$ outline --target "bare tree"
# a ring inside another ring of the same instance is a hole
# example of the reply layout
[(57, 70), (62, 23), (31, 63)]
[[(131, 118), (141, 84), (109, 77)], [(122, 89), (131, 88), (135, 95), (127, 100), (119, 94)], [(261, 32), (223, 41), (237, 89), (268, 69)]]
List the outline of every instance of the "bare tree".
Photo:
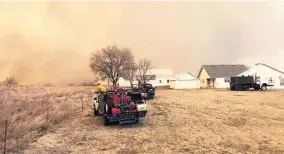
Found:
[(17, 85), (18, 84), (15, 78), (16, 77), (7, 77), (3, 82), (5, 86), (9, 88), (13, 85)]
[(153, 68), (151, 60), (149, 60), (145, 58), (143, 59), (138, 61), (138, 80), (140, 80), (140, 82), (145, 83), (146, 83), (151, 80), (154, 80), (155, 79), (155, 75), (153, 75), (151, 71)]
[(112, 83), (114, 87), (115, 87), (119, 79), (122, 75), (123, 71), (124, 71), (129, 68), (127, 67), (130, 65), (134, 63), (134, 57), (130, 49), (126, 48), (118, 48), (118, 47), (114, 45), (115, 46), (107, 46), (106, 48), (102, 48), (100, 51), (94, 52), (93, 52), (91, 57), (90, 60), (90, 64), (89, 66), (94, 74), (99, 76), (104, 79), (109, 79)]
[(137, 72), (138, 68), (138, 66), (134, 63), (133, 63), (129, 65), (128, 66), (122, 73), (122, 77), (126, 80), (130, 82), (131, 88), (133, 88), (133, 81), (135, 80), (135, 76)]

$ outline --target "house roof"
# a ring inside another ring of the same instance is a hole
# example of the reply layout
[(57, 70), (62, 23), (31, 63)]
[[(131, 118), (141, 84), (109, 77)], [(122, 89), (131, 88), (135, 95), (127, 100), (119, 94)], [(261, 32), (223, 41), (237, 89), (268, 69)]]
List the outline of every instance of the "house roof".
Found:
[(254, 65), (257, 66), (262, 65), (274, 70), (280, 73), (284, 74), (284, 72), (281, 71), (277, 69), (263, 63), (258, 63)]
[[(197, 79), (198, 78), (194, 75), (188, 72), (187, 73), (183, 73), (178, 75), (173, 79), (176, 80), (187, 80), (189, 79), (185, 79), (191, 76), (192, 77)], [(189, 75), (189, 76), (188, 77), (188, 75)]]
[(241, 73), (246, 71), (247, 70), (251, 68), (245, 65), (202, 65), (198, 76), (199, 78), (202, 68), (204, 68), (210, 77), (214, 78), (218, 78), (229, 77), (236, 76)]

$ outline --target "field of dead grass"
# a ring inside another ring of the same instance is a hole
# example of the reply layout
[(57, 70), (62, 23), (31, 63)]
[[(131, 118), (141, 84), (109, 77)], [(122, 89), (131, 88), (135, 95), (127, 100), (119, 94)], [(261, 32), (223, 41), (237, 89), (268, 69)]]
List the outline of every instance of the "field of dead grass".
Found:
[(1, 141), (0, 148), (2, 153), (3, 146), (4, 130), (4, 121), (8, 119), (8, 127), (7, 148), (9, 152), (13, 152), (17, 153), (24, 148), (35, 139), (44, 134), (48, 128), (54, 125), (58, 124), (80, 110), (82, 105), (81, 100), (85, 101), (91, 95), (90, 90), (88, 94), (87, 91), (91, 88), (84, 88), (82, 91), (82, 88), (69, 87), (65, 88), (52, 87), (34, 86), (24, 86), (20, 87), (13, 87), (9, 88), (1, 87), (0, 92), (0, 135)]
[[(284, 153), (284, 91), (256, 91), (236, 92), (224, 90), (157, 90), (157, 97), (153, 100), (147, 102), (148, 106), (148, 114), (146, 118), (137, 125), (126, 126), (122, 127), (117, 125), (107, 127), (103, 125), (102, 118), (90, 116), (91, 109), (80, 112), (80, 95), (87, 101), (90, 97), (90, 88), (45, 88), (35, 90), (30, 92), (29, 100), (36, 96), (43, 99), (49, 94), (49, 99), (48, 103), (44, 103), (41, 101), (36, 102), (41, 105), (26, 105), (27, 111), (22, 108), (21, 112), (27, 112), (22, 114), (14, 113), (11, 119), (18, 119), (13, 121), (10, 128), (17, 128), (25, 130), (24, 132), (14, 130), (9, 143), (10, 149), (18, 148), (14, 142), (23, 137), (18, 138), (14, 137), (28, 132), (34, 132), (38, 135), (38, 130), (43, 124), (35, 121), (44, 121), (45, 108), (41, 111), (40, 106), (46, 107), (43, 104), (50, 104), (50, 115), (54, 115), (54, 120), (50, 120), (52, 126), (47, 130), (45, 134), (38, 138), (34, 137), (34, 142), (29, 144), (22, 153), (94, 153), (98, 154), (103, 153), (109, 154), (114, 153), (121, 154), (144, 153), (251, 153)], [(25, 100), (27, 93), (17, 91), (23, 94), (15, 97), (27, 104), (32, 103)], [(31, 112), (39, 110), (41, 114), (38, 115)], [(18, 111), (12, 108), (4, 112), (10, 111)], [(56, 126), (54, 121), (59, 118)], [(34, 133), (29, 133), (26, 135), (30, 136)], [(33, 106), (36, 109), (28, 109)], [(12, 100), (10, 103), (18, 101)], [(16, 114), (20, 118), (15, 118)], [(1, 106), (1, 115), (3, 110)], [(17, 94), (16, 91), (11, 93)]]

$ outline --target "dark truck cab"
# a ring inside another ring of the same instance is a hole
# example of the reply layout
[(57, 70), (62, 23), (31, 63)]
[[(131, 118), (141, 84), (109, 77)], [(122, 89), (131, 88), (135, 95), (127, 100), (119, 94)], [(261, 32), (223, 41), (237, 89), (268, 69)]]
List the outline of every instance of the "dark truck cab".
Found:
[(142, 87), (145, 93), (146, 91), (147, 94), (146, 99), (153, 99), (155, 95), (155, 88), (151, 85), (153, 84), (146, 83), (148, 84), (143, 84)]

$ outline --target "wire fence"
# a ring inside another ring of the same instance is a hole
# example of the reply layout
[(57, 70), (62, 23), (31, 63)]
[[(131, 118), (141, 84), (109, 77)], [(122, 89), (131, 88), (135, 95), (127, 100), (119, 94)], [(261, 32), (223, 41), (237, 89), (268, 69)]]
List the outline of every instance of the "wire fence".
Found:
[[(9, 138), (8, 139), (9, 132), (8, 128), (10, 124), (9, 125), (9, 121), (12, 122), (12, 119), (7, 118), (5, 119), (1, 119), (0, 122), (0, 154), (6, 154), (9, 150), (7, 142)], [(79, 97), (78, 108), (80, 108), (81, 112), (87, 111), (89, 109), (93, 109), (92, 103), (94, 103), (91, 100), (89, 105), (89, 100), (88, 100), (83, 99), (85, 98), (84, 94), (82, 94)], [(44, 119), (43, 119), (45, 124), (45, 128), (41, 128), (45, 130), (46, 130), (50, 127), (50, 123), (52, 118), (52, 114), (51, 113), (49, 113), (53, 111), (47, 107), (45, 112)], [(91, 98), (93, 97), (93, 93), (90, 93), (86, 96)], [(10, 125), (11, 129), (10, 127), (11, 131), (13, 129)]]
[(3, 140), (3, 146), (2, 144), (3, 148), (3, 154), (6, 154), (7, 149), (6, 151), (7, 147), (6, 149), (7, 145), (7, 136), (8, 124), (8, 120), (3, 121), (5, 122), (0, 123), (1, 128), (3, 128), (4, 132), (3, 134), (1, 132), (1, 139), (2, 137), (3, 136), (2, 142)]

